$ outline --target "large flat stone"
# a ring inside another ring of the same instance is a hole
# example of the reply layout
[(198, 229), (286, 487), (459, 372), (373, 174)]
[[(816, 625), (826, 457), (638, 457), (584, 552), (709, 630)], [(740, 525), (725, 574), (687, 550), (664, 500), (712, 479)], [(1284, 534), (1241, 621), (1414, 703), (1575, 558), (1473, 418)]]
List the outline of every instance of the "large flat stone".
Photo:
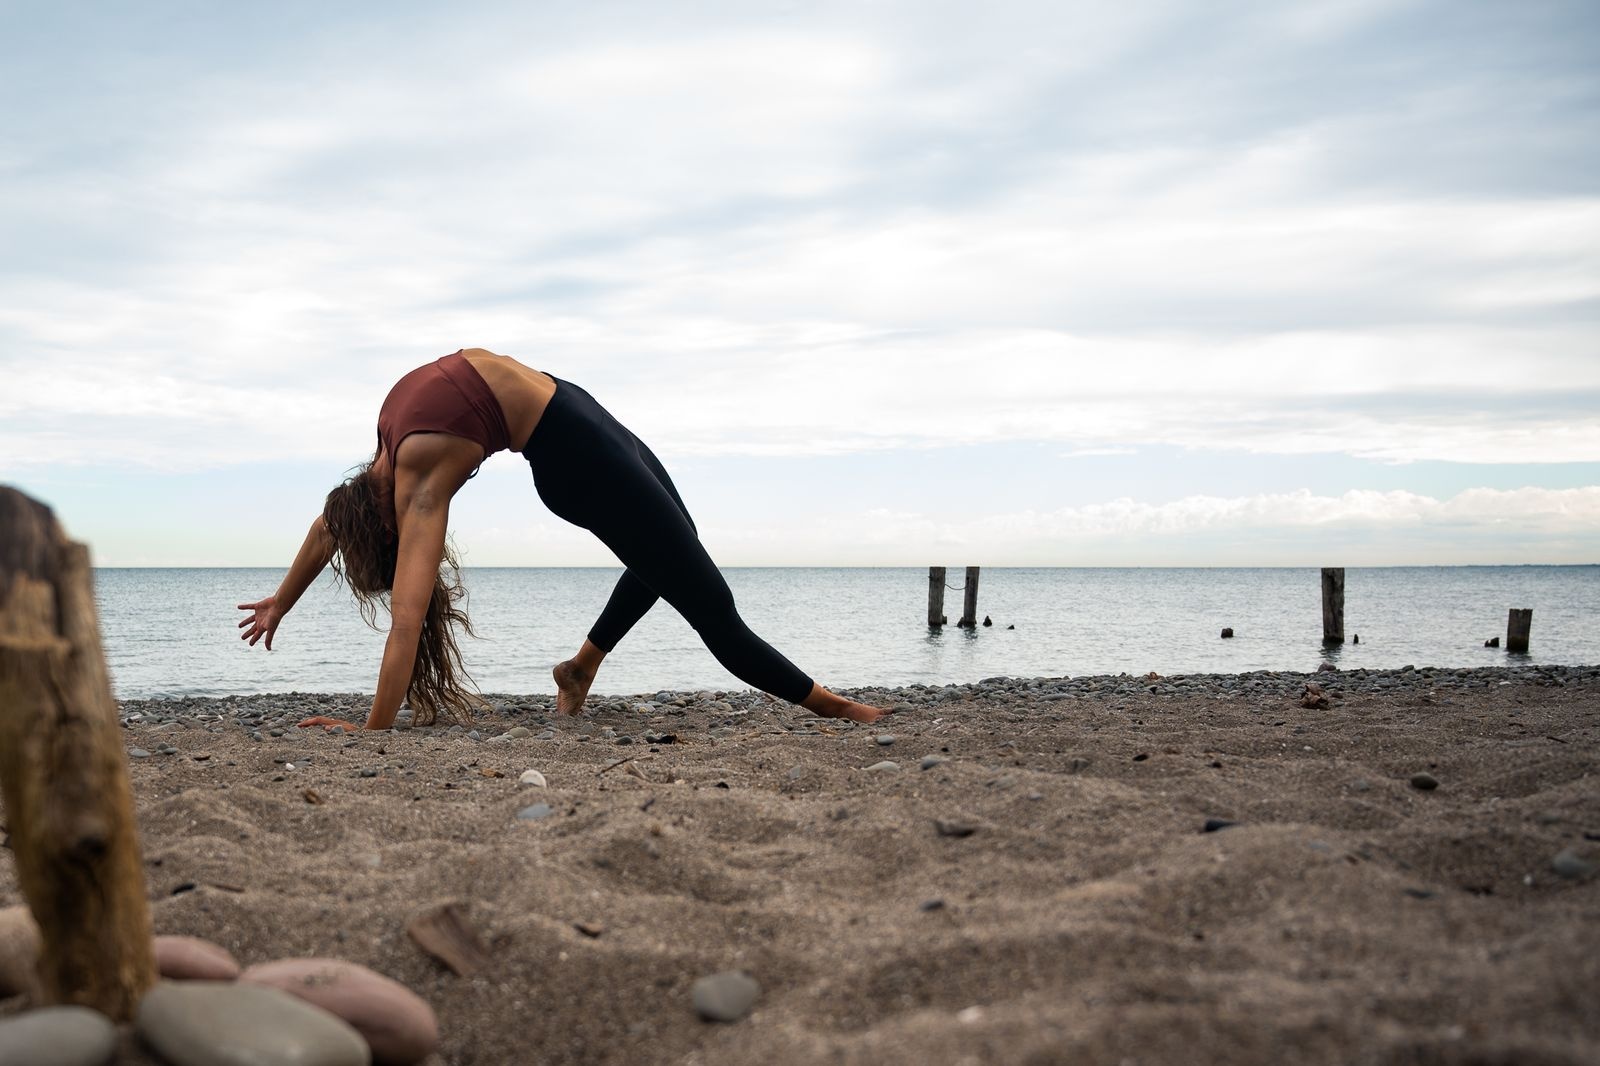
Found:
[(77, 1006), (55, 1006), (27, 1012), (0, 1022), (0, 1066), (105, 1066), (115, 1053), (117, 1037), (115, 1026), (107, 1017), (89, 1008)]
[(138, 1034), (172, 1066), (371, 1066), (368, 1045), (358, 1032), (339, 1018), (277, 989), (254, 984), (162, 981), (142, 1000), (137, 1017)]

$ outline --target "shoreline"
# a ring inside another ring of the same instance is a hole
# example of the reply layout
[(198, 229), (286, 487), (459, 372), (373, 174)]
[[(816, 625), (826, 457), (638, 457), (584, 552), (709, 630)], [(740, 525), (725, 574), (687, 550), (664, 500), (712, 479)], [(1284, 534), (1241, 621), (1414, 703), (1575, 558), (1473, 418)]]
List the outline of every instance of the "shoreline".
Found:
[[(1094, 695), (1212, 695), (1256, 691), (1279, 683), (1290, 687), (1316, 681), (1335, 700), (1350, 694), (1396, 691), (1417, 687), (1469, 688), (1498, 683), (1565, 684), (1600, 677), (1600, 664), (1529, 664), (1462, 667), (1415, 666), (1297, 671), (1255, 670), (1235, 673), (1131, 674), (1014, 677), (1002, 675), (973, 682), (843, 687), (836, 690), (856, 700), (885, 706), (1031, 692), (1047, 697)], [(600, 708), (622, 710), (626, 704), (718, 700), (799, 708), (752, 689), (668, 689), (631, 693), (591, 693), (582, 715), (570, 718), (554, 714), (555, 693), (482, 692), (489, 713), (496, 715), (531, 713), (553, 715), (556, 720), (580, 720)], [(216, 696), (167, 696), (115, 700), (122, 713), (156, 714), (173, 705), (233, 705), (261, 700), (289, 699), (344, 706), (371, 699), (370, 692), (302, 692), (293, 690)]]
[[(473, 723), (343, 735), (293, 728), (296, 716), (365, 712), (365, 694), (309, 694), (124, 702), (122, 709), (148, 884), (156, 932), (206, 937), (250, 964), (297, 955), (342, 957), (399, 980), (438, 1011), (443, 1043), (429, 1063), (900, 1064), (1086, 1061), (1197, 1064), (1529, 1061), (1566, 1066), (1600, 1060), (1600, 950), (1600, 666), (1002, 679), (942, 687), (851, 690), (904, 708), (872, 726), (829, 720), (750, 691), (601, 696), (581, 719), (551, 715), (552, 696), (495, 696)], [(490, 949), (486, 972), (458, 978), (422, 952), (404, 933), (413, 915), (455, 902)], [(736, 969), (761, 987), (752, 1011), (733, 1024), (702, 1022), (690, 1002), (696, 980)], [(157, 1065), (126, 1035), (118, 1066)], [(0, 863), (0, 905), (18, 901), (14, 869)], [(1307, 680), (1331, 697), (1327, 709), (1301, 706)], [(546, 785), (519, 783), (534, 768)]]

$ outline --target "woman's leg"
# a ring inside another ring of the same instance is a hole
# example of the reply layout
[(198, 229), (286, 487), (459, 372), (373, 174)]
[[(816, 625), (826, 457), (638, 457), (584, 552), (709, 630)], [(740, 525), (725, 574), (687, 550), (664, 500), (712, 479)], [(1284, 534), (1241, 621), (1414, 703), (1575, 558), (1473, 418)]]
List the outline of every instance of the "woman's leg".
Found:
[(697, 531), (669, 475), (651, 451), (582, 390), (561, 381), (556, 396), (565, 401), (557, 431), (540, 444), (562, 454), (546, 459), (534, 451), (544, 425), (525, 451), (533, 464), (540, 495), (556, 514), (595, 533), (627, 567), (606, 608), (577, 655), (556, 667), (558, 709), (571, 714), (579, 710), (601, 660), (659, 597), (664, 598), (694, 627), (719, 663), (746, 683), (824, 715), (871, 722), (885, 712), (845, 699), (822, 688), (748, 628), (738, 614), (730, 589), (698, 538)]

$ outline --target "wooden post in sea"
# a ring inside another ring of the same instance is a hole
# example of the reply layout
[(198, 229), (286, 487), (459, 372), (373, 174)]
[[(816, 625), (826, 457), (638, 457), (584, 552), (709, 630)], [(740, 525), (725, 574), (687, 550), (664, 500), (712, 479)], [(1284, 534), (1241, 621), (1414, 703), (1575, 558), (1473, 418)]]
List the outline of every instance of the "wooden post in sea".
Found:
[(977, 598), (980, 568), (976, 566), (969, 566), (964, 570), (966, 574), (964, 588), (963, 612), (957, 626), (964, 628), (975, 628), (977, 624)]
[(1321, 571), (1323, 638), (1324, 644), (1342, 644), (1344, 640), (1344, 598), (1345, 572), (1344, 568), (1323, 567)]
[(1509, 612), (1507, 625), (1506, 650), (1512, 653), (1527, 653), (1529, 649), (1532, 609), (1511, 608)]
[(938, 628), (944, 625), (947, 619), (943, 612), (944, 595), (946, 584), (946, 567), (930, 566), (929, 571), (928, 614), (928, 624), (930, 628)]
[(67, 538), (49, 508), (10, 487), (0, 486), (0, 783), (19, 883), (43, 939), (37, 974), (44, 1003), (86, 1005), (122, 1022), (130, 1019), (156, 978), (150, 921), (122, 737), (100, 641), (88, 548)]

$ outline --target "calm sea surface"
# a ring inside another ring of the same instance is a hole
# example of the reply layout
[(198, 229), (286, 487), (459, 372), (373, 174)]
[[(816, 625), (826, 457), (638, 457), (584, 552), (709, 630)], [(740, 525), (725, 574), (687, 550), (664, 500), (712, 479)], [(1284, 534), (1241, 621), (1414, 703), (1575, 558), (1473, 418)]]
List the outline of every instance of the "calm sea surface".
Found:
[[(1316, 569), (1004, 569), (982, 571), (978, 613), (993, 618), (993, 628), (931, 632), (926, 625), (927, 568), (738, 568), (725, 571), (745, 620), (822, 684), (836, 686), (966, 683), (997, 675), (1025, 676), (1311, 670), (1327, 658), (1344, 668), (1600, 663), (1600, 566), (1350, 568), (1346, 588), (1346, 632), (1361, 642), (1325, 651), (1321, 643), (1320, 580)], [(96, 576), (102, 630), (117, 697), (208, 696), (265, 692), (372, 691), (384, 637), (365, 626), (350, 596), (326, 578), (313, 587), (280, 627), (272, 654), (238, 641), (236, 605), (273, 592), (283, 573), (277, 569), (99, 569)], [(478, 639), (463, 642), (468, 667), (485, 692), (552, 693), (549, 666), (575, 652), (621, 571), (604, 568), (475, 568), (464, 573)], [(608, 658), (594, 691), (625, 694), (671, 689), (745, 688), (711, 657), (687, 623), (662, 602)], [(1484, 639), (1503, 633), (1509, 607), (1533, 608), (1531, 654), (1522, 657), (1483, 647)], [(952, 621), (960, 615), (961, 591), (949, 591), (945, 611)], [(959, 586), (964, 574), (952, 566), (949, 581)], [(1234, 628), (1235, 640), (1219, 639), (1223, 626)]]

